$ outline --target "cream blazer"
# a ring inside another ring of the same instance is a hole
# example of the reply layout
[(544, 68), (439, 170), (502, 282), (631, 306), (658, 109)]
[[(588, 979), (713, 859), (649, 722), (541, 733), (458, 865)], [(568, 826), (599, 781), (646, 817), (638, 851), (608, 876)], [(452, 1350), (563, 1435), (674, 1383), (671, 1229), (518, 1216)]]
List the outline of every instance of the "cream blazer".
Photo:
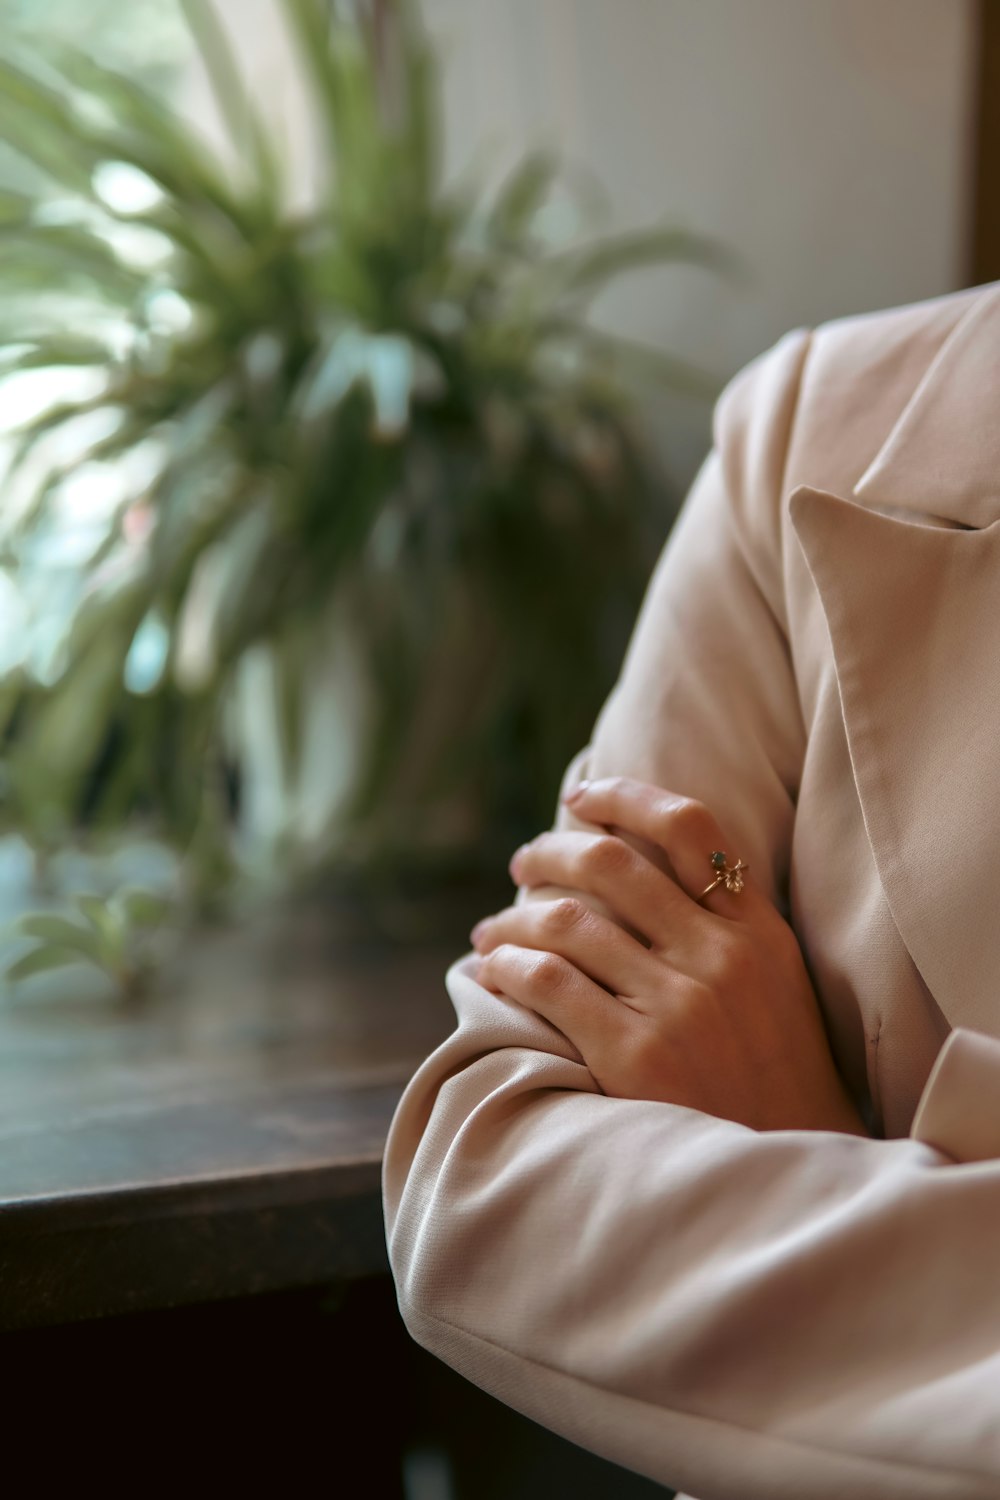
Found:
[(703, 1500), (991, 1500), (1000, 1497), (1000, 284), (790, 335), (733, 380), (717, 406), (714, 444), (656, 571), (619, 681), (569, 779), (622, 772), (704, 800), (792, 922), (810, 965), (840, 1069), (873, 1123), (874, 1139), (795, 1131), (762, 1133), (679, 1106), (606, 1097), (562, 1034), (525, 1009), (484, 992), (467, 955), (447, 975), (459, 1027), (418, 1072), (401, 1101), (388, 1142), (384, 1182), (390, 1256), (404, 1318), (415, 1339), (500, 1399), (583, 1446)]

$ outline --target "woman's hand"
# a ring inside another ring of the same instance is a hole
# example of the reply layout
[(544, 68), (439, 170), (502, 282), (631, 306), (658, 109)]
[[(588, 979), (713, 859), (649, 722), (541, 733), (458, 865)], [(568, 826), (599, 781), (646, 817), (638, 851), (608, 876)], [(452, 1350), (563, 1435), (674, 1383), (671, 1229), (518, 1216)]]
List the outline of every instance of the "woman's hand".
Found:
[(697, 899), (714, 877), (710, 854), (729, 849), (730, 865), (737, 859), (706, 807), (637, 781), (614, 779), (582, 784), (565, 798), (579, 820), (637, 838), (662, 851), (673, 878), (614, 832), (561, 831), (544, 834), (518, 850), (511, 863), (511, 874), (523, 887), (560, 886), (597, 900), (610, 917), (573, 896), (516, 905), (476, 925), (471, 939), (481, 959), (479, 980), (547, 1018), (575, 1045), (601, 1088), (608, 1095), (681, 1104), (761, 1130), (794, 1128), (866, 1133), (834, 1065), (816, 1000), (795, 935), (749, 875), (739, 895), (720, 885), (700, 903)]

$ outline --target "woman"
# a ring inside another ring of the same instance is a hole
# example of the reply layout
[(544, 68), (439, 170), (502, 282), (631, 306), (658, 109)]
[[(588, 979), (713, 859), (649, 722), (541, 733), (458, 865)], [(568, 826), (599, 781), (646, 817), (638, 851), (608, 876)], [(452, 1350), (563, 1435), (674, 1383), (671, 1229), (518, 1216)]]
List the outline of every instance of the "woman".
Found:
[(448, 975), (460, 1027), (419, 1071), (402, 1100), (387, 1148), (385, 1191), (391, 1258), (404, 1316), (415, 1338), (504, 1401), (605, 1457), (708, 1500), (998, 1500), (1000, 1475), (1000, 855), (994, 816), (1000, 757), (1000, 285), (790, 335), (733, 381), (718, 404), (715, 443), (653, 580), (619, 683), (568, 776), (557, 826), (514, 856), (519, 902), (475, 929), (474, 948)]

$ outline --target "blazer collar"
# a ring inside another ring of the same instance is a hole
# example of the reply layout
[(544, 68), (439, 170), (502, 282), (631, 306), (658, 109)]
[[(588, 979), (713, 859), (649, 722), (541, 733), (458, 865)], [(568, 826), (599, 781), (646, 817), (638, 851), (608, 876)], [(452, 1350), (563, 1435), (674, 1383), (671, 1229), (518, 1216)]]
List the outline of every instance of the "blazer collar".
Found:
[(901, 938), (948, 1021), (1000, 1035), (1000, 829), (996, 812), (1000, 787), (1000, 523), (1000, 424), (1000, 285), (975, 300), (952, 332), (854, 492), (856, 501), (801, 485), (790, 500), (791, 519), (820, 598), (828, 627), (854, 777), (879, 878)]
[(852, 491), (866, 505), (902, 507), (979, 528), (1000, 517), (1000, 281), (976, 296), (940, 349), (873, 461)]

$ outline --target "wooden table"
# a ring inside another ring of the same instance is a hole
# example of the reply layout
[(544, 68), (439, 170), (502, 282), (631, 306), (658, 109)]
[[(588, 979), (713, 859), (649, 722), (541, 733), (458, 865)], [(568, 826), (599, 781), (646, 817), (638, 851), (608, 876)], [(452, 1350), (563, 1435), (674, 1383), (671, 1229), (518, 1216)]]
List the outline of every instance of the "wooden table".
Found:
[[(162, 994), (130, 1010), (101, 1001), (75, 977), (63, 1004), (33, 993), (0, 1008), (0, 1322), (14, 1378), (5, 1389), (5, 1413), (15, 1434), (37, 1419), (40, 1391), (57, 1428), (69, 1412), (81, 1432), (146, 1433), (158, 1470), (169, 1458), (202, 1475), (205, 1449), (224, 1460), (228, 1487), (259, 1487), (261, 1454), (270, 1442), (279, 1451), (286, 1488), (305, 1488), (323, 1473), (336, 1493), (403, 1500), (406, 1463), (435, 1454), (447, 1466), (454, 1500), (503, 1500), (571, 1493), (580, 1500), (652, 1500), (667, 1493), (556, 1438), (474, 1388), (410, 1341), (398, 1317), (384, 1251), (379, 1171), (388, 1121), (407, 1077), (454, 1023), (442, 978), (476, 917), (505, 903), (510, 887), (454, 892), (433, 924), (439, 936), (390, 945), (349, 939), (330, 905), (202, 936), (166, 974)], [(55, 1440), (45, 1450), (46, 1475), (79, 1485), (79, 1445)]]
[(77, 993), (61, 1002), (29, 995), (0, 1009), (0, 1329), (9, 1330), (304, 1286), (374, 1273), (386, 1267), (379, 1193), (381, 1155), (389, 1120), (406, 1078), (453, 1024), (442, 976), (462, 947), (466, 918), (489, 909), (480, 902), (455, 917), (453, 936), (395, 946), (345, 940), (322, 907), (205, 936), (168, 970), (162, 993), (130, 1010)]

